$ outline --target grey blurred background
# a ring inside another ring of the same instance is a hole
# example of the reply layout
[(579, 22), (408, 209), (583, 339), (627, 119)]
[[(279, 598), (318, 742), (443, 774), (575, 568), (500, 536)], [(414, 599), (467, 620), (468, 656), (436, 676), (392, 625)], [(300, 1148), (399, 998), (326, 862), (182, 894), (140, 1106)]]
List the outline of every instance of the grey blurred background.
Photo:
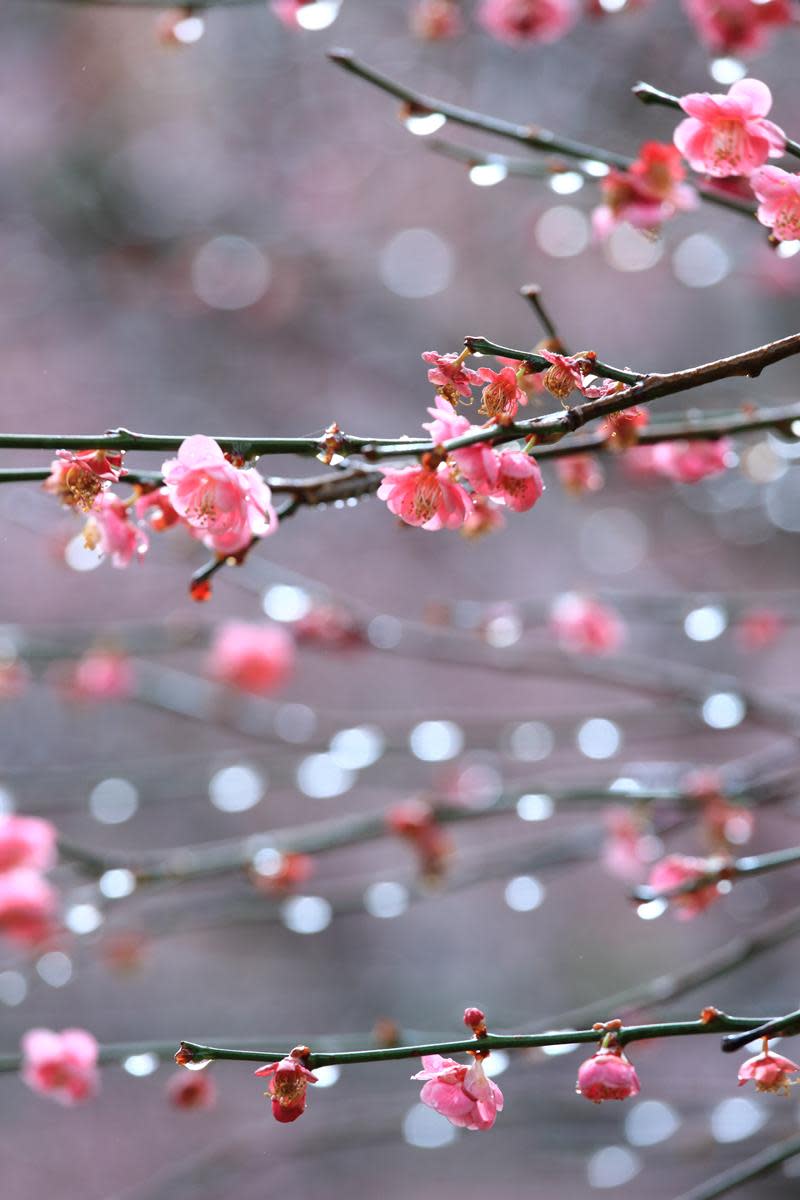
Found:
[[(173, 53), (156, 44), (153, 12), (6, 0), (0, 16), (0, 422), (6, 431), (87, 433), (121, 425), (147, 433), (318, 434), (332, 419), (358, 434), (416, 434), (431, 397), (419, 353), (458, 349), (466, 333), (520, 346), (539, 337), (517, 288), (538, 282), (567, 342), (621, 364), (662, 371), (733, 353), (796, 330), (798, 260), (779, 260), (744, 219), (709, 207), (672, 223), (657, 244), (623, 235), (608, 249), (590, 244), (591, 188), (565, 195), (525, 179), (474, 188), (464, 167), (438, 157), (394, 119), (394, 103), (329, 65), (323, 50), (338, 44), (426, 92), (632, 154), (646, 137), (670, 138), (673, 114), (636, 105), (628, 90), (639, 77), (677, 93), (711, 87), (708, 61), (675, 0), (581, 25), (557, 46), (511, 50), (475, 32), (454, 43), (422, 46), (407, 34), (407, 3), (346, 0), (335, 25), (321, 33), (290, 33), (259, 5), (210, 12), (201, 43)], [(0, 619), (20, 646), (85, 645), (99, 635), (139, 649), (137, 700), (75, 705), (56, 688), (43, 656), (33, 662), (34, 685), (1, 709), (0, 787), (20, 811), (52, 816), (68, 839), (112, 851), (168, 847), (301, 823), (452, 786), (456, 759), (430, 763), (407, 751), (408, 732), (424, 719), (453, 721), (466, 736), (460, 766), (478, 768), (486, 786), (541, 793), (580, 782), (628, 779), (672, 786), (690, 766), (725, 763), (793, 745), (747, 721), (713, 730), (697, 696), (663, 701), (535, 667), (550, 598), (573, 588), (611, 596), (629, 623), (631, 654), (722, 671), (773, 694), (795, 690), (796, 628), (761, 655), (744, 655), (728, 630), (702, 643), (685, 636), (685, 615), (724, 593), (737, 613), (752, 593), (791, 591), (796, 584), (800, 489), (793, 448), (765, 435), (742, 449), (742, 470), (693, 489), (635, 484), (612, 462), (604, 492), (574, 502), (548, 469), (543, 501), (485, 541), (401, 529), (375, 498), (347, 511), (300, 512), (239, 571), (222, 574), (202, 611), (187, 598), (187, 580), (205, 556), (177, 531), (154, 539), (147, 560), (128, 569), (69, 570), (64, 550), (80, 526), (33, 485), (2, 488)], [(505, 816), (454, 829), (455, 866), (497, 862), (493, 879), (423, 894), (393, 921), (367, 913), (359, 899), (368, 883), (398, 880), (416, 896), (408, 849), (386, 841), (325, 856), (307, 890), (334, 903), (333, 921), (305, 936), (268, 900), (260, 917), (245, 877), (138, 895), (106, 909), (99, 929), (65, 938), (45, 965), (8, 951), (0, 963), (4, 1052), (32, 1025), (89, 1027), (102, 1042), (264, 1037), (281, 1045), (370, 1029), (379, 1017), (455, 1036), (465, 1004), (485, 1006), (494, 1025), (519, 1028), (690, 961), (791, 902), (798, 890), (791, 872), (742, 886), (697, 923), (640, 922), (621, 884), (592, 863), (539, 872), (528, 868), (543, 840), (598, 824), (597, 812), (561, 811), (540, 824)], [(276, 1126), (248, 1065), (218, 1064), (219, 1103), (213, 1112), (175, 1113), (163, 1094), (172, 1067), (144, 1062), (105, 1068), (101, 1100), (64, 1112), (2, 1075), (5, 1197), (23, 1200), (248, 1200), (290, 1191), (309, 1200), (341, 1196), (582, 1197), (605, 1191), (664, 1200), (798, 1127), (796, 1101), (735, 1095), (735, 1065), (709, 1040), (636, 1046), (643, 1100), (667, 1107), (589, 1106), (572, 1092), (579, 1055), (514, 1060), (501, 1080), (507, 1107), (491, 1135), (460, 1134), (427, 1120), (406, 1064), (349, 1068), (330, 1090), (317, 1089), (298, 1125)], [(205, 671), (202, 645), (173, 648), (185, 626), (263, 617), (262, 596), (278, 584), (302, 589), (272, 593), (272, 614), (310, 594), (353, 600), (374, 644), (343, 655), (302, 648), (295, 677), (278, 699), (250, 711), (192, 684)], [(743, 1013), (789, 1011), (798, 999), (785, 949), (670, 1007), (691, 1016), (705, 1002)], [(395, 747), (362, 772), (317, 786), (309, 761), (336, 731), (369, 722)], [(794, 400), (797, 367), (789, 360), (756, 380), (655, 404), (661, 414)], [(431, 663), (424, 620), (459, 623), (480, 650), (529, 664), (516, 672)], [(752, 70), (774, 88), (776, 119), (794, 133), (796, 35), (791, 31)], [(759, 818), (753, 847), (766, 850), (799, 840), (793, 798)], [(248, 770), (254, 801), (209, 803), (209, 782), (230, 766)], [(108, 938), (127, 929), (143, 935), (142, 959), (132, 973), (111, 969)], [(97, 784), (112, 778), (134, 786), (137, 802), (117, 803), (114, 820), (98, 819)], [(611, 753), (592, 757), (576, 738), (587, 717), (612, 720)], [(532, 721), (548, 728), (550, 752), (520, 757), (513, 730)], [(749, 1199), (794, 1195), (796, 1182), (781, 1172), (740, 1192)], [(63, 875), (68, 904), (96, 904), (94, 886)], [(0, 453), (2, 465), (45, 465), (49, 455)], [(523, 912), (508, 901), (510, 878), (537, 882), (522, 886)], [(670, 840), (670, 848), (703, 849), (691, 829)], [(288, 460), (269, 460), (269, 471), (309, 471)], [(151, 655), (139, 626), (157, 628)]]

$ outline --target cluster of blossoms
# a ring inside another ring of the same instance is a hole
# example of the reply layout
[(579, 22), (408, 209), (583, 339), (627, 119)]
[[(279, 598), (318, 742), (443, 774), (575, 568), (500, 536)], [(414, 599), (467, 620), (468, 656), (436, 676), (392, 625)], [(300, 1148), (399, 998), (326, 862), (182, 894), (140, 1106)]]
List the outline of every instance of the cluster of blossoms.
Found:
[[(767, 118), (772, 104), (771, 92), (763, 82), (753, 79), (744, 79), (733, 84), (726, 96), (701, 93), (683, 96), (681, 106), (688, 116), (677, 128), (674, 135), (675, 144), (693, 169), (717, 179), (740, 179), (748, 184), (759, 203), (757, 219), (770, 230), (777, 241), (795, 240), (800, 236), (800, 176), (768, 164), (767, 159), (783, 156), (787, 140), (784, 131)], [(752, 5), (753, 9), (770, 7)]]
[(57, 926), (58, 895), (44, 875), (56, 864), (56, 829), (50, 822), (37, 818), (9, 814), (0, 817), (0, 933), (19, 946), (38, 946), (54, 932)]
[[(519, 46), (553, 43), (569, 32), (576, 24), (581, 14), (579, 0), (481, 0), (475, 14), (478, 25), (491, 36), (504, 43)], [(465, 29), (462, 6), (458, 0), (414, 0), (410, 14), (411, 32), (423, 40), (434, 41), (450, 39), (461, 35)]]
[[(639, 229), (656, 232), (664, 222), (678, 213), (695, 207), (698, 193), (686, 183), (686, 165), (723, 188), (733, 188), (743, 199), (754, 195), (758, 202), (757, 219), (770, 229), (775, 240), (796, 240), (800, 235), (800, 176), (768, 164), (769, 159), (783, 156), (788, 142), (784, 131), (767, 117), (773, 100), (768, 86), (757, 79), (743, 79), (733, 83), (727, 94), (693, 93), (680, 97), (680, 106), (686, 115), (674, 131), (673, 146), (651, 141), (642, 146), (638, 157), (626, 170), (612, 169), (600, 184), (604, 203), (595, 210), (593, 221), (596, 234), (604, 238), (623, 221)], [(736, 8), (749, 10), (754, 28), (779, 6), (745, 0), (733, 5), (694, 0), (694, 6), (702, 10)]]
[(44, 486), (65, 505), (89, 514), (83, 537), (88, 548), (97, 550), (117, 567), (124, 567), (148, 551), (148, 530), (159, 532), (180, 523), (219, 557), (242, 557), (254, 538), (263, 538), (277, 529), (277, 518), (267, 483), (258, 471), (231, 460), (213, 439), (199, 434), (184, 439), (175, 458), (162, 463), (163, 486), (151, 491), (138, 485), (126, 501), (108, 489), (126, 473), (122, 465), (123, 453), (110, 454), (101, 450), (59, 451)]

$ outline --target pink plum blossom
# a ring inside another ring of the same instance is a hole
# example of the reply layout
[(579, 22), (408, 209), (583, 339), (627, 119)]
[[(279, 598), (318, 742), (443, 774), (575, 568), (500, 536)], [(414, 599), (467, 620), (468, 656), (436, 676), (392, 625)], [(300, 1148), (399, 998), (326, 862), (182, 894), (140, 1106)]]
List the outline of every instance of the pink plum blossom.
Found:
[(673, 146), (655, 142), (646, 142), (640, 149), (639, 156), (627, 170), (613, 169), (599, 182), (604, 203), (593, 211), (593, 230), (599, 238), (607, 237), (622, 221), (642, 230), (658, 230), (663, 223), (681, 211), (692, 210), (697, 204), (697, 194), (693, 188), (684, 183), (686, 172), (677, 149)]
[(175, 459), (167, 460), (162, 467), (165, 489), (172, 507), (208, 548), (220, 554), (233, 555), (246, 548), (253, 537), (264, 537), (277, 529), (277, 517), (271, 502), (271, 492), (264, 478), (257, 470), (237, 467), (227, 459), (217, 441), (202, 435), (194, 435), (184, 440)]
[(580, 13), (577, 0), (483, 0), (477, 12), (477, 21), (488, 33), (502, 41), (514, 44), (530, 42), (547, 43), (555, 42), (570, 30), (578, 20)]
[(269, 694), (282, 686), (292, 674), (295, 661), (294, 641), (288, 632), (276, 625), (255, 624), (239, 621), (227, 621), (216, 630), (210, 649), (208, 666), (211, 675), (219, 681), (257, 695)]
[(502, 1111), (504, 1102), (502, 1093), (497, 1085), (487, 1078), (480, 1059), (476, 1059), (470, 1066), (460, 1064), (452, 1059), (433, 1054), (422, 1056), (423, 1070), (412, 1076), (413, 1080), (425, 1080), (420, 1096), (422, 1103), (443, 1115), (454, 1125), (472, 1130), (484, 1130), (493, 1127), (498, 1112)]
[(604, 486), (605, 478), (603, 468), (596, 460), (594, 456), (588, 453), (576, 453), (557, 458), (555, 462), (556, 471), (559, 481), (567, 492), (572, 495), (578, 496), (588, 492), (596, 492)]
[(111, 452), (103, 450), (85, 450), (74, 452), (67, 450), (58, 450), (56, 459), (51, 465), (51, 474), (43, 485), (45, 490), (57, 496), (62, 504), (87, 512), (93, 509), (97, 496), (127, 473), (122, 465), (125, 452)]
[(580, 1066), (576, 1086), (577, 1093), (594, 1103), (599, 1103), (609, 1100), (622, 1100), (639, 1094), (640, 1086), (637, 1074), (633, 1065), (627, 1058), (621, 1048), (609, 1047), (598, 1051)]
[(113, 567), (124, 568), (135, 558), (141, 558), (149, 547), (146, 533), (130, 520), (130, 507), (117, 496), (111, 493), (105, 493), (97, 496), (83, 532), (87, 549), (97, 549), (105, 557), (110, 557)]
[(458, 37), (463, 31), (463, 17), (457, 0), (416, 0), (412, 7), (409, 20), (411, 31), (418, 38), (429, 41), (438, 41)]
[(604, 816), (608, 834), (602, 848), (601, 859), (606, 870), (616, 877), (627, 880), (641, 879), (643, 865), (652, 861), (660, 854), (661, 842), (652, 833), (649, 823), (640, 810), (616, 804), (605, 811)]
[(302, 27), (298, 19), (299, 12), (305, 7), (314, 5), (318, 0), (271, 0), (270, 9), (277, 18), (288, 28), (297, 29)]
[(60, 1034), (47, 1029), (38, 1028), (29, 1030), (22, 1038), (22, 1079), (32, 1090), (50, 1097), (64, 1105), (70, 1105), (87, 1100), (98, 1091), (99, 1083), (97, 1065), (99, 1048), (96, 1039), (87, 1031), (80, 1029), (66, 1029)]
[(37, 871), (48, 871), (56, 862), (56, 843), (57, 833), (55, 827), (51, 822), (37, 818), (11, 814), (0, 816), (0, 874), (18, 868), (31, 868)]
[(799, 1082), (788, 1077), (800, 1072), (800, 1067), (790, 1059), (770, 1051), (765, 1038), (765, 1047), (760, 1054), (752, 1057), (742, 1064), (738, 1072), (738, 1084), (742, 1086), (752, 1080), (755, 1084), (756, 1090), (760, 1092), (782, 1093), (788, 1095), (790, 1085)]
[(427, 379), (437, 387), (439, 393), (455, 407), (459, 397), (472, 401), (471, 387), (480, 385), (481, 379), (477, 372), (465, 366), (460, 355), (452, 354), (440, 355), (436, 352), (430, 351), (422, 353), (422, 359), (426, 362), (433, 364), (427, 373)]
[(585, 363), (573, 356), (569, 356), (543, 349), (537, 352), (552, 365), (543, 373), (543, 385), (550, 393), (562, 402), (576, 389), (585, 391), (584, 372)]
[(428, 431), (432, 442), (436, 445), (478, 430), (479, 426), (473, 426), (466, 417), (457, 413), (449, 402), (440, 392), (437, 396), (434, 406), (427, 409), (433, 419), (429, 422), (422, 422), (422, 428)]
[(754, 171), (750, 177), (750, 183), (759, 202), (757, 217), (759, 222), (771, 229), (774, 237), (780, 241), (791, 241), (800, 239), (800, 175), (790, 173), (774, 166), (767, 165)]
[(616, 612), (593, 599), (576, 593), (566, 593), (556, 599), (551, 611), (550, 626), (563, 649), (577, 654), (598, 655), (612, 653), (619, 649), (625, 637), (626, 631), (622, 620)]
[[(680, 854), (673, 854), (667, 856), (655, 865), (648, 878), (648, 886), (658, 893), (667, 893), (684, 885), (697, 882), (718, 868), (721, 860), (697, 858)], [(716, 882), (712, 882), (668, 899), (678, 919), (683, 921), (691, 919), (714, 903), (720, 895)]]
[(0, 933), (11, 941), (24, 946), (35, 946), (47, 939), (54, 930), (57, 907), (57, 895), (55, 891), (39, 871), (29, 867), (19, 867), (0, 874)]
[(542, 495), (544, 489), (540, 471), (537, 462), (530, 456), (522, 451), (504, 450), (496, 454), (497, 466), (497, 481), (491, 492), (492, 498), (501, 502), (514, 511), (521, 512), (531, 509)]
[(780, 157), (784, 152), (786, 136), (778, 126), (765, 118), (772, 105), (771, 91), (762, 81), (744, 78), (731, 86), (727, 95), (702, 93), (687, 94), (680, 99), (681, 108), (689, 115), (674, 131), (674, 143), (693, 169), (715, 177), (750, 175), (770, 157)]
[(790, 24), (794, 18), (791, 0), (684, 0), (684, 7), (699, 35), (712, 51), (729, 55), (754, 53), (762, 49), (771, 31)]
[(396, 469), (384, 469), (384, 479), (376, 495), (386, 502), (389, 510), (409, 525), (422, 527), (427, 530), (456, 529), (463, 525), (472, 510), (472, 502), (464, 488), (453, 479), (451, 470), (444, 462), (436, 468), (423, 464)]
[(506, 366), (497, 372), (489, 368), (481, 368), (478, 372), (480, 379), (486, 383), (482, 393), (479, 413), (496, 422), (511, 422), (516, 416), (519, 406), (527, 404), (527, 393), (520, 387), (517, 368)]
[(300, 1057), (294, 1052), (277, 1062), (263, 1066), (253, 1073), (257, 1076), (270, 1078), (268, 1094), (271, 1098), (273, 1117), (281, 1123), (291, 1123), (305, 1112), (307, 1085), (318, 1081), (316, 1076), (300, 1061)]

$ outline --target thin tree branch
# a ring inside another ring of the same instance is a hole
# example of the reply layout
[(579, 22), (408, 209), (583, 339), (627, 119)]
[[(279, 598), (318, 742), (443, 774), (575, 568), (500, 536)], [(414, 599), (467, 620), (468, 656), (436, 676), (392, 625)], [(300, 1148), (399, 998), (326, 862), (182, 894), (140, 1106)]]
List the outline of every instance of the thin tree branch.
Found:
[(713, 1200), (743, 1185), (768, 1173), (800, 1153), (800, 1135), (795, 1135), (764, 1150), (679, 1196), (675, 1200)]

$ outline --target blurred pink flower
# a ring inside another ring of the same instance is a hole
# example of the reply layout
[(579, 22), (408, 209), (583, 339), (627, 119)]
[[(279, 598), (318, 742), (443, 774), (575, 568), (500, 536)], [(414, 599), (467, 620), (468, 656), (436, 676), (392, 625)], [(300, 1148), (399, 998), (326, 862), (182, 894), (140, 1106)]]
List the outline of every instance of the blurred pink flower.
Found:
[(627, 450), (636, 445), (639, 437), (639, 431), (649, 424), (649, 412), (645, 409), (634, 407), (610, 414), (603, 419), (600, 428), (600, 432), (608, 441), (610, 449), (617, 451)]
[(738, 1084), (742, 1086), (752, 1080), (755, 1084), (756, 1090), (760, 1092), (782, 1093), (788, 1095), (790, 1086), (799, 1081), (789, 1079), (790, 1075), (800, 1072), (800, 1066), (784, 1056), (769, 1051), (767, 1042), (765, 1049), (759, 1054), (745, 1061), (740, 1067), (738, 1073)]
[(423, 40), (436, 41), (458, 37), (463, 31), (464, 25), (461, 10), (457, 0), (414, 0), (409, 17), (410, 28), (413, 35)]
[(800, 175), (790, 173), (774, 166), (767, 165), (756, 170), (750, 177), (750, 183), (759, 202), (757, 217), (760, 223), (770, 228), (775, 238), (781, 241), (792, 241), (800, 238)]
[(208, 668), (212, 676), (219, 681), (258, 695), (271, 693), (283, 685), (292, 674), (295, 662), (295, 648), (292, 636), (279, 626), (238, 621), (229, 621), (222, 624), (215, 632), (209, 652)]
[(169, 1103), (175, 1108), (191, 1110), (214, 1108), (217, 1098), (217, 1091), (214, 1082), (207, 1073), (197, 1072), (190, 1074), (182, 1070), (170, 1077), (167, 1083), (166, 1092)]
[(674, 481), (686, 484), (694, 484), (708, 477), (725, 471), (736, 462), (731, 440), (725, 438), (714, 440), (669, 441), (650, 446), (652, 468), (655, 472)]
[(560, 483), (570, 495), (578, 496), (587, 492), (596, 492), (603, 487), (605, 480), (603, 468), (593, 455), (589, 453), (576, 453), (557, 458), (554, 463)]
[(476, 539), (496, 530), (502, 529), (505, 525), (505, 519), (500, 506), (489, 498), (477, 494), (473, 499), (473, 509), (464, 524), (460, 532), (468, 540)]
[(581, 14), (576, 0), (483, 0), (477, 13), (477, 21), (488, 33), (502, 41), (514, 44), (529, 42), (551, 43), (559, 39), (574, 26)]
[(250, 879), (257, 890), (272, 895), (290, 892), (300, 884), (305, 882), (314, 874), (315, 868), (314, 860), (310, 855), (289, 852), (276, 855), (275, 862), (271, 864), (268, 872), (255, 865), (250, 872)]
[(24, 946), (35, 946), (43, 942), (54, 932), (57, 907), (57, 893), (38, 871), (29, 867), (19, 867), (0, 874), (0, 933), (11, 941)]
[(441, 878), (445, 871), (447, 860), (452, 852), (452, 843), (431, 806), (422, 800), (413, 799), (392, 805), (386, 815), (386, 825), (391, 832), (405, 839), (417, 854), (421, 876), (430, 880)]
[(18, 868), (31, 868), (38, 871), (47, 871), (55, 864), (57, 831), (54, 825), (48, 820), (11, 814), (0, 816), (0, 874)]
[(611, 1100), (622, 1100), (639, 1094), (640, 1086), (637, 1074), (633, 1065), (627, 1058), (621, 1048), (602, 1048), (580, 1066), (576, 1086), (577, 1093), (595, 1103)]
[(677, 149), (673, 146), (656, 142), (647, 142), (641, 146), (637, 160), (626, 170), (613, 169), (599, 182), (604, 203), (593, 211), (593, 228), (598, 237), (606, 237), (623, 221), (639, 229), (658, 230), (663, 223), (680, 212), (694, 208), (698, 202), (695, 190), (684, 183), (686, 172)]
[(135, 681), (134, 670), (127, 655), (119, 651), (98, 648), (90, 650), (76, 663), (69, 682), (69, 689), (71, 693), (85, 699), (100, 699), (105, 700), (125, 698), (131, 694)]
[(272, 1101), (272, 1112), (275, 1119), (282, 1123), (292, 1122), (302, 1115), (306, 1106), (306, 1095), (308, 1083), (317, 1083), (317, 1077), (303, 1065), (299, 1058), (293, 1053), (278, 1062), (266, 1065), (256, 1070), (254, 1074), (261, 1077), (270, 1077), (268, 1094)]
[(422, 1056), (423, 1070), (412, 1076), (412, 1080), (425, 1080), (420, 1096), (421, 1102), (446, 1117), (453, 1125), (473, 1130), (484, 1130), (493, 1127), (498, 1112), (502, 1111), (504, 1102), (502, 1093), (497, 1085), (487, 1078), (481, 1061), (477, 1058), (469, 1067), (437, 1054)]
[(673, 135), (674, 143), (693, 169), (717, 177), (750, 175), (770, 157), (781, 157), (786, 141), (784, 131), (765, 117), (772, 105), (772, 95), (766, 84), (756, 79), (743, 79), (734, 83), (727, 94), (692, 93), (680, 98), (680, 105), (689, 117), (679, 124)]
[(684, 0), (684, 6), (699, 35), (712, 51), (727, 54), (746, 54), (762, 50), (770, 31), (792, 23), (794, 16), (791, 0)]
[(734, 629), (734, 634), (741, 649), (748, 651), (756, 651), (764, 649), (775, 643), (785, 629), (785, 621), (781, 614), (771, 609), (763, 608), (750, 610), (742, 614)]
[(130, 508), (118, 497), (110, 492), (97, 496), (83, 532), (85, 544), (88, 549), (98, 549), (103, 556), (110, 558), (113, 566), (119, 568), (126, 567), (135, 558), (141, 558), (149, 548), (147, 534), (130, 520)]
[(378, 492), (378, 497), (386, 502), (389, 510), (409, 525), (422, 527), (427, 530), (454, 529), (462, 526), (472, 510), (472, 503), (468, 494), (461, 485), (454, 481), (449, 467), (444, 462), (435, 469), (424, 465), (393, 469), (384, 469), (384, 478)]
[[(673, 854), (667, 856), (655, 865), (648, 878), (648, 886), (660, 893), (666, 893), (684, 885), (700, 880), (719, 867), (721, 860), (696, 858), (679, 854)], [(679, 920), (690, 920), (718, 900), (720, 895), (715, 881), (695, 889), (669, 898), (669, 902)]]
[(50, 1096), (61, 1104), (70, 1105), (87, 1100), (98, 1091), (99, 1082), (97, 1066), (99, 1048), (96, 1039), (87, 1031), (80, 1029), (66, 1029), (60, 1034), (47, 1029), (36, 1028), (29, 1031), (22, 1037), (22, 1079), (31, 1089), (41, 1094)]
[(192, 529), (207, 547), (220, 554), (234, 554), (245, 548), (253, 537), (263, 537), (277, 530), (277, 517), (271, 503), (271, 492), (264, 478), (257, 470), (237, 467), (227, 459), (217, 441), (202, 435), (194, 435), (184, 440), (176, 458), (164, 462), (162, 470), (167, 496), (174, 509)]
[(641, 879), (643, 866), (657, 858), (661, 850), (660, 840), (651, 833), (649, 823), (640, 810), (620, 805), (614, 805), (605, 810), (604, 819), (608, 832), (601, 851), (601, 861), (606, 870), (615, 877), (627, 880)]
[(625, 637), (626, 631), (622, 620), (616, 612), (593, 599), (576, 593), (566, 593), (555, 599), (550, 616), (550, 626), (563, 649), (580, 654), (595, 655), (612, 653), (619, 649)]

